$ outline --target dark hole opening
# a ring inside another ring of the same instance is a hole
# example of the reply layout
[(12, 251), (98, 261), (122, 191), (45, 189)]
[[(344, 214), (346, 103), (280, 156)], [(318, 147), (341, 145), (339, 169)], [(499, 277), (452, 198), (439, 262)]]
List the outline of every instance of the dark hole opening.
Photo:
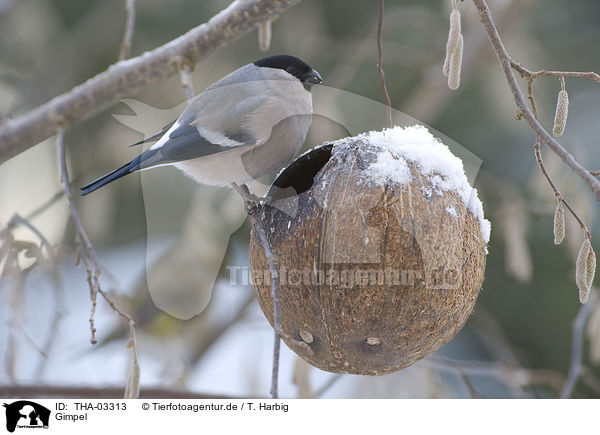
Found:
[[(277, 178), (274, 182), (273, 186), (283, 189), (291, 187), (295, 190), (296, 194), (300, 194), (310, 189), (314, 182), (314, 178), (330, 159), (333, 146), (332, 144), (327, 144), (314, 149), (296, 160), (285, 169)], [(283, 190), (275, 189), (276, 193), (270, 192), (273, 200), (284, 199)]]

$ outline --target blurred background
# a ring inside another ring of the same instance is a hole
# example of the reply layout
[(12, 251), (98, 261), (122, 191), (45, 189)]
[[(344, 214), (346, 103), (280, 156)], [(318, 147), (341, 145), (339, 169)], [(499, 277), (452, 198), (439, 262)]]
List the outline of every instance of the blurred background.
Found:
[[(524, 121), (517, 121), (513, 98), (471, 2), (460, 3), (465, 49), (461, 87), (451, 92), (441, 72), (448, 29), (449, 0), (386, 1), (383, 38), (385, 75), (393, 107), (452, 139), (483, 160), (475, 183), (492, 227), (485, 281), (477, 305), (465, 328), (436, 354), (399, 373), (380, 377), (333, 375), (308, 366), (283, 345), (280, 380), (282, 397), (380, 398), (411, 397), (557, 397), (563, 387), (572, 359), (572, 324), (577, 315), (587, 321), (576, 337), (583, 340), (583, 368), (573, 397), (600, 397), (600, 307), (595, 296), (581, 313), (573, 266), (583, 235), (573, 217), (567, 216), (567, 238), (560, 247), (553, 244), (552, 217), (556, 203), (552, 190), (541, 176), (533, 154), (534, 135)], [(161, 168), (148, 175), (133, 174), (85, 198), (76, 197), (78, 210), (103, 266), (101, 285), (136, 321), (142, 387), (153, 386), (235, 397), (268, 396), (271, 368), (272, 332), (247, 283), (231, 284), (231, 272), (247, 269), (249, 228), (239, 197), (227, 189), (199, 187), (172, 168)], [(52, 245), (53, 261), (18, 256), (18, 274), (5, 269), (0, 284), (0, 385), (124, 386), (129, 360), (127, 325), (99, 297), (96, 318), (98, 345), (90, 345), (89, 321), (91, 306), (85, 270), (76, 266), (75, 233), (59, 183), (56, 146), (50, 138), (0, 166), (0, 228), (4, 228), (15, 214), (27, 219)], [(125, 21), (123, 0), (0, 0), (0, 118), (19, 116), (106, 69), (118, 59)], [(304, 0), (274, 21), (270, 54), (287, 53), (301, 57), (321, 73), (327, 86), (383, 103), (376, 66), (377, 1)], [(575, 6), (559, 0), (489, 0), (491, 11), (509, 54), (531, 70), (600, 71), (600, 2), (581, 0)], [(165, 125), (186, 98), (178, 76), (154, 84), (67, 130), (66, 142), (73, 191), (134, 157), (138, 150), (126, 147)], [(230, 4), (223, 0), (137, 0), (133, 57), (163, 44), (205, 21)], [(600, 85), (585, 79), (567, 79), (571, 110), (561, 144), (589, 169), (599, 170)], [(201, 61), (192, 72), (196, 92), (240, 66), (265, 56), (258, 48), (256, 29)], [(597, 205), (591, 190), (544, 146), (544, 160), (559, 189), (592, 230), (592, 245), (598, 247)], [(560, 82), (552, 78), (535, 79), (535, 94), (540, 121), (550, 131)], [(199, 295), (194, 303), (204, 309), (174, 317), (156, 308), (162, 295), (185, 294), (191, 289)], [(305, 147), (345, 136), (353, 128), (315, 119)], [(40, 245), (40, 237), (24, 224), (10, 229), (15, 240)]]

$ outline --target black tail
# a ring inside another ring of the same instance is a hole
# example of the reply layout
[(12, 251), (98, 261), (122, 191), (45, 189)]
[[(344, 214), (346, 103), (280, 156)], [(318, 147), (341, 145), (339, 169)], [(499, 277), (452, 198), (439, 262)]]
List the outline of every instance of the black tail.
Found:
[(115, 170), (84, 186), (81, 189), (81, 194), (86, 195), (111, 182), (137, 170), (140, 169), (141, 155), (134, 159), (130, 162)]

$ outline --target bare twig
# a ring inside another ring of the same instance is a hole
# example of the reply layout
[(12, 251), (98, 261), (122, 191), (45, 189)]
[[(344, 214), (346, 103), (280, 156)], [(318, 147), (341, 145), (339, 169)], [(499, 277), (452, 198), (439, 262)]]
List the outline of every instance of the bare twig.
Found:
[(125, 0), (126, 19), (126, 23), (123, 40), (122, 41), (120, 54), (119, 59), (122, 60), (130, 57), (131, 55), (132, 37), (133, 39), (135, 20), (135, 0)]
[(520, 73), (521, 76), (526, 78), (528, 77), (532, 78), (543, 77), (555, 77), (559, 78), (564, 77), (569, 77), (586, 78), (594, 80), (600, 84), (600, 75), (594, 72), (579, 72), (557, 71), (539, 70), (541, 71), (531, 71), (526, 68), (522, 65), (510, 58), (510, 63), (513, 68)]
[(44, 235), (34, 226), (29, 222), (29, 220), (22, 217), (18, 214), (14, 214), (7, 225), (7, 229), (11, 229), (18, 225), (22, 225), (31, 231), (35, 235), (37, 236), (40, 241), (42, 247), (45, 247), (48, 253), (52, 260), (54, 260), (53, 251), (51, 245)]
[[(41, 214), (57, 202), (64, 194), (64, 190), (60, 190), (60, 191), (56, 193), (33, 211), (27, 215), (24, 219), (28, 221), (32, 220)], [(5, 228), (0, 230), (0, 238), (4, 237), (7, 232), (10, 231), (10, 221)]]
[(342, 378), (342, 374), (337, 373), (339, 374), (334, 374), (318, 389), (313, 393), (313, 397), (315, 398), (319, 398), (320, 397), (325, 393), (336, 383)]
[[(583, 351), (583, 333), (585, 324), (594, 307), (594, 303), (588, 303), (581, 306), (578, 313), (573, 322), (572, 331), (572, 340), (570, 364), (566, 380), (560, 393), (560, 398), (570, 398), (581, 374), (582, 368), (581, 364)], [(594, 293), (590, 294), (593, 298)]]
[(20, 332), (25, 339), (25, 341), (29, 343), (32, 348), (41, 355), (44, 360), (48, 357), (48, 353), (44, 351), (44, 349), (39, 345), (36, 342), (27, 331), (22, 323), (18, 322), (15, 326)]
[[(538, 165), (542, 173), (551, 187), (560, 207), (561, 203), (565, 206), (576, 220), (583, 232), (586, 239), (590, 239), (591, 235), (589, 230), (584, 222), (569, 204), (561, 193), (549, 174), (542, 158), (540, 142), (540, 136), (536, 134), (536, 140), (534, 146), (534, 151)], [(528, 88), (528, 96), (531, 106), (533, 115), (537, 120), (537, 112), (534, 95), (533, 94), (533, 76), (527, 76)], [(555, 243), (560, 243), (564, 237), (564, 224), (557, 223), (556, 218), (557, 220), (556, 213), (561, 209), (557, 208), (555, 215), (554, 231), (555, 239)], [(562, 91), (565, 91), (565, 81), (563, 76), (559, 77)], [(580, 292), (580, 300), (583, 304), (587, 298), (584, 294)], [(562, 233), (559, 237), (557, 232), (562, 226)], [(558, 218), (560, 223), (561, 218)]]
[(9, 276), (13, 278), (13, 282), (10, 293), (10, 314), (8, 322), (9, 332), (6, 348), (5, 359), (7, 375), (10, 380), (15, 382), (16, 378), (16, 362), (17, 346), (15, 338), (15, 332), (20, 321), (22, 303), (23, 285), (27, 275), (27, 271), (20, 271), (18, 260), (19, 249), (15, 247), (15, 241), (9, 232), (5, 243), (6, 247), (6, 257), (2, 273), (3, 277)]
[(139, 364), (137, 358), (137, 354), (135, 330), (135, 323), (133, 319), (130, 315), (119, 308), (104, 290), (100, 287), (99, 278), (101, 271), (95, 250), (83, 227), (73, 200), (71, 192), (67, 170), (66, 157), (64, 138), (65, 128), (60, 126), (57, 132), (57, 143), (59, 159), (60, 173), (60, 177), (64, 188), (64, 192), (70, 208), (71, 215), (71, 219), (75, 227), (78, 238), (83, 244), (80, 254), (80, 258), (83, 262), (87, 273), (87, 280), (89, 287), (92, 306), (89, 322), (91, 330), (91, 343), (96, 344), (97, 342), (95, 334), (96, 330), (94, 322), (94, 317), (96, 309), (96, 302), (98, 293), (102, 296), (111, 308), (128, 323), (130, 335), (127, 347), (131, 349), (132, 370), (130, 372), (125, 393), (130, 398), (135, 398), (139, 393)]
[(540, 140), (539, 136), (536, 136), (536, 141), (534, 145), (534, 149), (537, 163), (540, 169), (550, 185), (554, 192), (554, 193), (558, 200), (562, 202), (576, 220), (588, 239), (590, 236), (590, 232), (584, 221), (581, 218), (574, 210), (566, 200), (556, 186), (549, 174), (543, 162), (540, 146)]
[(273, 361), (272, 380), (270, 392), (272, 398), (278, 398), (278, 380), (279, 366), (280, 348), (281, 320), (281, 310), (279, 292), (279, 284), (277, 263), (272, 251), (262, 222), (259, 216), (257, 216), (259, 209), (256, 207), (249, 211), (254, 224), (253, 228), (256, 232), (265, 252), (265, 256), (268, 262), (271, 276), (271, 290), (273, 302), (273, 312), (274, 340)]
[[(42, 356), (36, 370), (36, 375), (40, 378), (45, 369), (48, 356), (56, 338), (56, 332), (58, 329), (62, 316), (64, 302), (63, 297), (62, 280), (60, 274), (60, 269), (57, 261), (55, 257), (53, 248), (44, 235), (32, 224), (26, 219), (15, 213), (10, 220), (6, 229), (9, 230), (13, 228), (17, 225), (22, 225), (27, 228), (39, 238), (41, 244), (40, 251), (42, 246), (46, 248), (46, 253), (47, 271), (50, 276), (53, 285), (55, 302), (54, 316), (48, 329), (48, 334), (45, 342), (39, 349)], [(27, 338), (30, 337), (22, 326), (22, 331)], [(64, 194), (61, 192), (60, 197)]]
[(600, 380), (588, 369), (582, 366), (581, 371), (581, 379), (584, 384), (589, 388), (593, 390), (596, 394), (600, 395)]
[(377, 69), (379, 74), (381, 87), (386, 101), (387, 109), (387, 122), (389, 128), (393, 127), (392, 113), (391, 100), (389, 94), (387, 90), (383, 68), (382, 59), (382, 33), (384, 13), (384, 0), (379, 0), (379, 9), (377, 31), (377, 40), (378, 60)]
[(535, 133), (576, 173), (588, 184), (594, 193), (598, 201), (600, 201), (600, 182), (585, 168), (543, 128), (527, 105), (512, 70), (512, 60), (504, 47), (496, 28), (485, 0), (473, 0), (474, 5), (478, 11), (480, 19), (485, 28), (493, 48), (495, 51), (512, 93), (520, 115), (525, 118)]
[(9, 119), (0, 126), (0, 164), (43, 140), (55, 134), (57, 126), (67, 122), (72, 124), (81, 121), (116, 101), (139, 90), (152, 81), (171, 76), (179, 72), (173, 61), (179, 56), (186, 59), (193, 64), (252, 29), (260, 22), (282, 12), (301, 0), (246, 0), (235, 2), (208, 21), (174, 40), (141, 56), (120, 62), (68, 92), (17, 118)]
[[(559, 190), (549, 174), (542, 158), (540, 143), (540, 136), (536, 134), (536, 140), (534, 146), (534, 151), (538, 165), (542, 173), (553, 190), (557, 200), (563, 203), (576, 220), (576, 221), (588, 237), (590, 233), (586, 225), (583, 221), (566, 200)], [(527, 76), (528, 86), (528, 96), (534, 117), (537, 118), (537, 109), (533, 92), (533, 76)], [(564, 78), (561, 77), (561, 84), (564, 88)]]
[(91, 343), (96, 344), (97, 342), (95, 334), (96, 330), (94, 322), (94, 317), (96, 309), (96, 300), (97, 294), (100, 288), (99, 279), (101, 272), (98, 262), (95, 250), (88, 236), (83, 227), (72, 197), (67, 170), (66, 156), (64, 139), (65, 127), (60, 126), (57, 131), (57, 136), (56, 141), (58, 150), (60, 173), (60, 180), (63, 186), (65, 196), (67, 200), (70, 210), (71, 219), (76, 230), (77, 238), (82, 244), (79, 254), (80, 258), (83, 262), (87, 273), (87, 281), (89, 286), (92, 305), (91, 313), (89, 320), (91, 332)]
[(486, 362), (480, 361), (456, 360), (436, 355), (434, 355), (422, 361), (422, 363), (431, 365), (441, 370), (451, 371), (460, 375), (471, 376), (489, 376), (511, 381), (521, 389), (527, 385), (548, 385), (559, 392), (563, 382), (563, 378), (561, 374), (553, 370), (539, 369), (529, 369), (524, 367), (517, 363), (512, 363), (501, 361)]
[(124, 394), (124, 398), (138, 398), (140, 391), (140, 369), (137, 354), (136, 325), (132, 317), (127, 313), (119, 308), (108, 294), (98, 286), (98, 293), (103, 297), (110, 307), (115, 312), (128, 323), (129, 329), (129, 338), (126, 347), (131, 349), (130, 366)]
[(234, 325), (242, 320), (246, 316), (248, 309), (255, 300), (255, 296), (253, 292), (247, 295), (247, 297), (230, 320), (221, 325), (218, 325), (213, 329), (207, 333), (206, 337), (204, 337), (201, 344), (189, 359), (190, 364), (195, 364), (212, 346), (215, 343)]
[(273, 302), (273, 316), (274, 338), (273, 361), (271, 385), (270, 393), (273, 399), (278, 397), (278, 382), (280, 351), (280, 345), (282, 332), (281, 319), (281, 309), (279, 289), (279, 283), (277, 262), (274, 256), (262, 222), (259, 215), (261, 208), (259, 204), (248, 201), (248, 198), (252, 196), (248, 189), (247, 185), (240, 186), (233, 182), (232, 185), (240, 194), (246, 206), (253, 223), (252, 229), (256, 232), (258, 238), (263, 248), (268, 263), (271, 276), (271, 291)]

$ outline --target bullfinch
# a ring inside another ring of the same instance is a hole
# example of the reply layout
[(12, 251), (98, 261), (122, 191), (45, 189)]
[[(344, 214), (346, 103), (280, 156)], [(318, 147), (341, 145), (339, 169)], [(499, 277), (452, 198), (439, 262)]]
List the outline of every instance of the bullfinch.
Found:
[(323, 82), (320, 74), (299, 58), (288, 55), (277, 55), (255, 61), (242, 67), (222, 78), (191, 99), (188, 106), (179, 117), (156, 134), (133, 145), (156, 141), (153, 145), (128, 163), (81, 188), (82, 195), (86, 195), (107, 184), (130, 173), (159, 166), (173, 165), (200, 183), (208, 185), (231, 185), (239, 190), (239, 186), (281, 168), (298, 154), (306, 137), (312, 118), (312, 86)]

